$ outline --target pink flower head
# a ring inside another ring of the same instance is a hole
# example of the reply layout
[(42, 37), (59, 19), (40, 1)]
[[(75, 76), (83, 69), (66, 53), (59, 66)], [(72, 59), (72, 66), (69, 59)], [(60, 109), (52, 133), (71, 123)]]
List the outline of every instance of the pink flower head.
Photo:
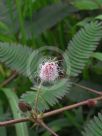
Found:
[(40, 79), (45, 82), (51, 82), (58, 78), (59, 74), (59, 70), (57, 69), (59, 68), (57, 63), (53, 61), (49, 60), (51, 61), (47, 61), (43, 64), (41, 64), (39, 74)]

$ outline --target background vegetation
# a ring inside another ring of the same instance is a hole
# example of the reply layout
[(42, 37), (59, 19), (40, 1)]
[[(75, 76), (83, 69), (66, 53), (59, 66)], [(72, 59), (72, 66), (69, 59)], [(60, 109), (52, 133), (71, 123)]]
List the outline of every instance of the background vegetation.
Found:
[[(41, 47), (48, 46), (52, 46), (57, 47), (63, 50), (67, 49), (68, 43), (69, 41), (75, 34), (80, 28), (82, 28), (92, 21), (96, 20), (100, 23), (102, 19), (102, 0), (41, 0), (1, 0), (0, 3), (0, 46), (2, 43), (7, 44), (12, 44), (12, 46), (16, 44), (20, 44), (26, 47), (30, 47), (34, 49), (37, 49)], [(84, 133), (83, 131), (83, 135), (91, 136), (95, 133), (95, 136), (102, 136), (102, 117), (101, 113), (102, 103), (98, 103), (97, 105), (89, 107), (88, 106), (84, 106), (74, 109), (70, 111), (66, 111), (56, 116), (51, 117), (46, 119), (46, 123), (56, 132), (61, 136), (81, 136), (84, 127), (94, 115), (99, 116), (93, 120), (85, 130), (89, 132)], [(79, 102), (86, 99), (95, 97), (96, 95), (89, 91), (86, 91), (90, 88), (98, 91), (102, 91), (102, 51), (101, 40), (99, 45), (88, 61), (84, 68), (82, 72), (77, 78), (78, 84), (74, 85), (71, 89), (70, 93), (66, 95), (60, 103), (55, 105), (52, 109), (54, 109), (75, 103), (75, 102)], [(0, 121), (9, 120), (13, 118), (21, 118), (22, 116), (19, 110), (18, 105), (19, 98), (24, 92), (28, 91), (32, 84), (29, 79), (25, 77), (20, 74), (13, 80), (9, 84), (5, 84), (5, 80), (10, 76), (16, 72), (12, 71), (3, 64), (0, 64), (0, 83), (1, 88), (4, 87), (3, 89), (0, 89)], [(42, 128), (37, 127), (32, 129), (32, 123), (21, 123), (14, 126), (2, 127), (0, 129), (0, 136), (15, 136), (13, 135), (22, 136), (49, 136), (50, 134)], [(96, 126), (92, 126), (96, 131), (94, 132), (91, 128), (92, 134), (88, 131), (88, 127), (93, 124)], [(100, 117), (101, 121), (98, 120)]]

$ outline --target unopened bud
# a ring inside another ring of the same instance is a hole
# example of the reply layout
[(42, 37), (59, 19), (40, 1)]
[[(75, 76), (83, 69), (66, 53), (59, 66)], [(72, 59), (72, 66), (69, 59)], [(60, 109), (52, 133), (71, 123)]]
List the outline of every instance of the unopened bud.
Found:
[(31, 111), (32, 109), (30, 105), (22, 101), (21, 102), (20, 101), (18, 105), (20, 109), (23, 113), (24, 112)]
[(97, 102), (98, 101), (94, 100), (90, 99), (90, 101), (89, 99), (87, 104), (89, 107), (93, 107), (96, 106)]

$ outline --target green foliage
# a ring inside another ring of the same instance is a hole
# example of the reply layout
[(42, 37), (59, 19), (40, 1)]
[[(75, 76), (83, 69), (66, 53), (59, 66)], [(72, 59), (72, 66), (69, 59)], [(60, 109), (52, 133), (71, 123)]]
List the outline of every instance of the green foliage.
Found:
[[(0, 61), (4, 63), (9, 67), (12, 69), (17, 71), (17, 72), (26, 76), (28, 76), (27, 72), (27, 68), (28, 60), (30, 56), (32, 53), (32, 51), (34, 55), (34, 53), (31, 48), (27, 47), (28, 46), (23, 46), (14, 44), (10, 45), (9, 43), (2, 43), (1, 41), (0, 46)], [(36, 62), (36, 59), (33, 59), (33, 62), (31, 66), (32, 66), (32, 70), (30, 71), (34, 72), (36, 65), (35, 66)]]
[[(50, 106), (56, 105), (54, 104), (58, 103), (58, 100), (62, 98), (66, 93), (68, 93), (69, 88), (70, 90), (71, 82), (67, 79), (63, 79), (63, 80), (55, 82), (53, 86), (49, 87), (41, 86), (40, 91), (39, 99), (38, 104), (38, 110), (41, 111), (47, 110), (51, 107)], [(34, 108), (36, 107), (34, 107), (36, 96), (37, 96), (37, 92), (33, 91), (28, 91), (28, 92), (22, 95), (21, 97), (21, 101), (23, 101), (29, 104)]]
[(17, 32), (18, 27), (17, 16), (16, 8), (15, 4), (13, 0), (7, 0), (9, 1), (3, 0), (1, 0), (0, 3), (0, 22), (2, 23), (1, 27), (0, 32), (2, 32), (2, 34), (9, 34), (7, 33), (12, 34), (12, 32)]
[[(18, 104), (19, 100), (17, 96), (14, 92), (14, 91), (8, 88), (2, 88), (0, 91), (4, 91), (3, 92), (6, 96), (8, 100), (10, 107), (12, 111), (14, 119), (15, 118), (22, 118), (22, 116), (19, 109), (18, 108)], [(28, 136), (28, 132), (27, 125), (26, 123), (20, 123), (22, 124), (17, 124), (15, 125), (16, 131), (17, 136)]]
[(95, 18), (99, 20), (102, 20), (102, 14), (99, 15), (95, 17)]
[[(65, 119), (67, 118), (64, 118), (60, 119), (56, 119), (53, 121), (52, 121), (47, 125), (55, 131), (53, 132), (57, 132), (61, 130), (59, 129), (63, 129), (65, 127), (70, 126), (70, 123)], [(51, 136), (51, 134), (50, 134), (47, 132), (46, 132), (41, 136)]]
[[(14, 4), (14, 1), (12, 0), (7, 0), (9, 1), (3, 0), (5, 1), (1, 0), (0, 7), (0, 32), (2, 32), (2, 34), (12, 34), (12, 36), (14, 36), (13, 34), (18, 33), (20, 34), (20, 38), (18, 35), (18, 39), (19, 39), (24, 43), (22, 44), (26, 44), (28, 42), (25, 40), (35, 38), (37, 37), (48, 29), (52, 27), (61, 21), (66, 17), (71, 14), (77, 11), (79, 11), (71, 5), (68, 5), (62, 2), (53, 3), (42, 8), (36, 11), (37, 10), (31, 8), (33, 8), (34, 1), (26, 1), (16, 0)], [(0, 38), (2, 41), (6, 41), (3, 39), (3, 35), (0, 35)], [(24, 11), (22, 10), (24, 7)], [(48, 3), (46, 2), (45, 2), (46, 4)], [(6, 35), (7, 37), (9, 36), (7, 35)]]
[(27, 32), (28, 37), (31, 37), (31, 31), (34, 35), (34, 37), (38, 37), (41, 33), (46, 31), (47, 29), (52, 27), (57, 23), (64, 19), (64, 18), (70, 14), (72, 14), (74, 12), (79, 11), (76, 9), (71, 5), (68, 5), (60, 2), (56, 4), (49, 5), (43, 8), (37, 12), (34, 12), (32, 19), (33, 18), (32, 24), (31, 22), (31, 25), (29, 25), (29, 21), (26, 22), (26, 27), (28, 34)]
[(77, 76), (83, 69), (88, 60), (93, 52), (96, 48), (98, 44), (102, 37), (102, 24), (97, 22), (93, 22), (89, 23), (76, 34), (70, 42), (69, 41), (68, 47), (66, 51), (66, 54), (68, 54), (70, 62), (71, 67), (70, 72), (70, 76)]
[[(1, 100), (0, 103), (0, 121), (3, 119), (1, 119), (4, 115), (3, 107), (2, 102)], [(0, 130), (0, 134), (2, 134), (2, 136), (7, 136), (6, 128), (5, 127), (1, 127)]]
[(102, 0), (72, 0), (75, 2), (73, 2), (76, 7), (82, 10), (82, 9), (87, 10), (91, 10), (100, 8), (102, 5)]
[(87, 125), (88, 126), (85, 126), (83, 133), (82, 131), (83, 136), (101, 136), (102, 134), (102, 114), (100, 113), (99, 112), (98, 117), (93, 117), (95, 118), (91, 120)]
[(97, 53), (93, 53), (92, 57), (98, 60), (102, 61), (102, 53), (96, 52)]
[(17, 45), (11, 45), (7, 43), (0, 43), (0, 61), (3, 62), (9, 67), (14, 70), (18, 70), (16, 71), (23, 74), (26, 74), (25, 71), (26, 73), (27, 59), (28, 58), (32, 51), (32, 50), (27, 47), (24, 47), (20, 45), (16, 46)]
[(22, 40), (23, 44), (26, 44), (26, 35), (24, 25), (24, 18), (22, 14), (22, 1), (18, 0), (14, 1), (16, 2), (17, 11), (18, 15), (18, 20), (19, 18), (21, 32), (22, 36)]

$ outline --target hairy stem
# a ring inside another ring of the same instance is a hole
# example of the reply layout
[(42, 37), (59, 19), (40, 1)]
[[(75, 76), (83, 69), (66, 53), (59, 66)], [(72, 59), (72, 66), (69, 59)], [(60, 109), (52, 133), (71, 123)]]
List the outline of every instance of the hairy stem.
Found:
[(0, 123), (0, 127), (11, 125), (13, 125), (17, 123), (26, 122), (31, 120), (28, 118), (22, 118), (20, 119), (16, 119), (7, 121), (1, 122)]
[[(44, 113), (42, 117), (43, 118), (45, 118), (58, 114), (67, 110), (70, 110), (77, 107), (84, 105), (88, 105), (88, 104), (90, 100), (93, 101), (97, 101), (102, 100), (102, 96), (101, 96), (91, 99), (86, 100), (78, 103), (63, 107), (64, 108), (59, 108), (59, 109)], [(31, 121), (31, 119), (29, 118), (23, 118), (19, 119), (16, 119), (8, 121), (0, 122), (0, 126), (4, 126), (11, 125), (17, 123), (29, 121)]]
[(95, 101), (102, 100), (102, 96), (98, 97), (95, 98), (86, 100), (78, 103), (67, 106), (64, 107), (59, 109), (55, 110), (45, 113), (44, 112), (43, 118), (48, 117), (53, 115), (58, 114), (67, 110), (69, 110), (83, 105), (87, 105), (91, 99), (92, 102), (93, 101)]

